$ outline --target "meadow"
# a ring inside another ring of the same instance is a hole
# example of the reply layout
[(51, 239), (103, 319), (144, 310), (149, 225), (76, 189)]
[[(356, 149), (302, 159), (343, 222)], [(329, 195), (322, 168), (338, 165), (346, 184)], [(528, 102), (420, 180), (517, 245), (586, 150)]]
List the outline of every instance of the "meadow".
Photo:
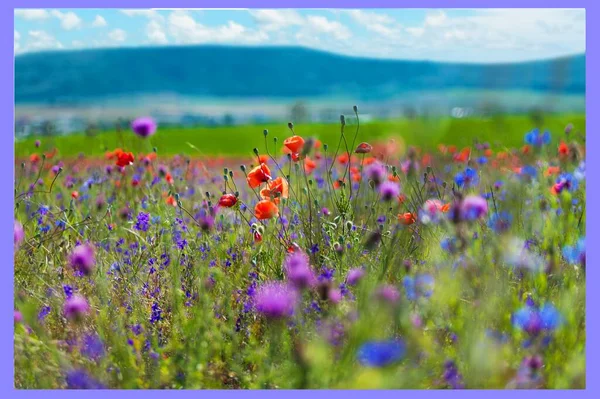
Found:
[(144, 117), (118, 132), (23, 140), (15, 143), (15, 384), (16, 388), (71, 389), (362, 389), (585, 388), (585, 117), (581, 115), (547, 115), (535, 122), (526, 116), (356, 123), (359, 109), (336, 124), (252, 126), (186, 129), (162, 128)]

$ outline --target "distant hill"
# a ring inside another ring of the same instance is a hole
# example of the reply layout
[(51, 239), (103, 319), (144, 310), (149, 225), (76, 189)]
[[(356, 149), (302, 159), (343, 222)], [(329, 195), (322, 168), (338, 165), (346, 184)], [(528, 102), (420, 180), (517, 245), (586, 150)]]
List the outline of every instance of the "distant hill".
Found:
[(398, 97), (407, 92), (458, 89), (522, 90), (545, 93), (568, 94), (585, 94), (585, 55), (531, 62), (507, 64), (467, 64), (375, 59), (349, 57), (296, 47), (171, 46), (28, 53), (15, 57), (15, 103), (60, 104), (88, 103), (98, 99), (121, 96), (167, 94), (203, 98), (286, 98), (299, 97), (346, 96), (365, 101)]

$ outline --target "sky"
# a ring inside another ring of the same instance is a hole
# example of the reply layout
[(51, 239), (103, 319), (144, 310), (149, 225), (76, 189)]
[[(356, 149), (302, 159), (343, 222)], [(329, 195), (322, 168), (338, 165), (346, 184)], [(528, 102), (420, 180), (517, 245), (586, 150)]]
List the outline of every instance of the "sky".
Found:
[(585, 53), (585, 9), (364, 9), (358, 10), (324, 9), (238, 9), (232, 10), (196, 9), (19, 9), (15, 11), (14, 54), (48, 50), (77, 50), (91, 48), (210, 44), (258, 46), (281, 45), (307, 47), (351, 56), (460, 62), (518, 62)]

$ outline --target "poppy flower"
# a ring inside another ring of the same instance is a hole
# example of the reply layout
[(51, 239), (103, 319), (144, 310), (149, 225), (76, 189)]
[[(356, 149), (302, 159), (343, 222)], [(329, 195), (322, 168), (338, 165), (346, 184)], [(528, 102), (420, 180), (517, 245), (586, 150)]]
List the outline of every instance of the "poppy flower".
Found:
[(300, 136), (293, 136), (284, 140), (284, 145), (292, 154), (296, 154), (300, 152), (301, 151), (303, 147), (305, 142), (303, 138)]
[(219, 206), (224, 207), (230, 208), (234, 206), (237, 202), (237, 198), (235, 195), (231, 194), (225, 194), (223, 195), (222, 195), (218, 202)]
[(47, 159), (51, 159), (56, 155), (57, 151), (56, 147), (55, 149), (54, 147), (53, 150), (45, 153), (45, 155)]
[(258, 232), (254, 232), (253, 235), (254, 241), (255, 243), (259, 243), (262, 242), (262, 235)]
[(358, 154), (366, 154), (371, 152), (372, 150), (372, 146), (369, 144), (365, 142), (361, 143), (356, 147), (356, 148), (354, 152)]
[(279, 211), (277, 205), (273, 202), (269, 200), (260, 200), (255, 207), (255, 217), (260, 220), (269, 219), (279, 216)]
[(315, 162), (309, 158), (307, 156), (304, 160), (304, 165), (305, 173), (308, 174), (312, 173), (312, 172), (316, 167), (317, 166)]
[(279, 203), (279, 197), (284, 198), (288, 198), (289, 192), (289, 188), (287, 180), (283, 179), (281, 176), (275, 179), (268, 182), (267, 187), (261, 190), (260, 194), (263, 199), (268, 200), (274, 197), (273, 201), (277, 204)]
[(71, 197), (74, 199), (76, 199), (80, 196), (79, 195), (78, 191), (74, 191), (71, 193)]
[(322, 144), (320, 140), (319, 139), (315, 139), (313, 145), (315, 149), (319, 149), (320, 148)]
[(399, 214), (398, 217), (398, 221), (403, 224), (406, 225), (410, 225), (416, 222), (416, 216), (413, 214), (409, 212), (405, 212), (407, 213)]
[(166, 203), (171, 206), (176, 207), (177, 207), (177, 202), (174, 196), (168, 196), (166, 199)]
[(128, 165), (132, 165), (134, 161), (134, 157), (132, 153), (130, 152), (124, 152), (120, 150), (116, 154), (117, 159), (116, 164), (121, 167), (124, 167)]
[(452, 145), (451, 145), (447, 147), (447, 152), (451, 153), (449, 154), (453, 154), (455, 153), (457, 149), (456, 150), (456, 146)]
[(264, 163), (265, 164), (268, 162), (269, 158), (269, 156), (263, 154), (258, 157), (259, 162), (262, 164)]
[(398, 197), (398, 203), (402, 205), (406, 200), (407, 199), (406, 195), (402, 194), (401, 193)]
[(423, 166), (427, 166), (431, 165), (432, 158), (430, 154), (425, 154), (422, 158), (422, 162), (421, 162)]
[(30, 161), (35, 164), (35, 163), (39, 162), (40, 158), (40, 156), (36, 153), (34, 153), (30, 155)]
[(250, 171), (247, 176), (247, 181), (250, 187), (253, 188), (259, 187), (263, 183), (268, 182), (271, 178), (271, 172), (267, 165), (262, 163)]
[(165, 176), (165, 180), (166, 180), (168, 184), (173, 184), (174, 181), (172, 175), (169, 173), (168, 172)]
[(547, 176), (555, 175), (559, 173), (560, 173), (560, 167), (556, 166), (549, 166), (544, 173), (544, 176), (549, 177)]
[(522, 148), (522, 153), (525, 154), (529, 154), (531, 149), (529, 145), (524, 145)]
[(468, 161), (470, 157), (471, 149), (467, 147), (468, 148), (463, 148), (459, 154), (454, 155), (454, 160), (458, 162), (466, 162)]
[(348, 153), (345, 153), (339, 156), (338, 157), (338, 162), (343, 165), (347, 164), (349, 161), (350, 160), (349, 155)]
[(565, 157), (569, 155), (569, 149), (567, 145), (567, 144), (561, 141), (560, 146), (559, 144), (558, 151), (559, 155), (561, 158)]

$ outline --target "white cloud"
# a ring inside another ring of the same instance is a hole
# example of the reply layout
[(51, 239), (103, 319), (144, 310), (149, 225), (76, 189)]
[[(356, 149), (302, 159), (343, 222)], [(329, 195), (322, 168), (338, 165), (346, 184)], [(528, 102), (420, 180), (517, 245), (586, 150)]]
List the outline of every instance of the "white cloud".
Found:
[(93, 27), (103, 27), (107, 25), (107, 23), (105, 19), (101, 16), (100, 15), (96, 15), (94, 20), (92, 24)]
[(525, 60), (554, 57), (569, 54), (585, 52), (585, 17), (584, 10), (566, 9), (481, 9), (469, 16), (452, 16), (442, 11), (429, 12), (421, 26), (406, 27), (405, 32), (418, 39), (411, 42), (410, 47), (428, 50), (429, 58), (458, 61), (462, 60), (482, 62)]
[(249, 29), (242, 25), (233, 21), (229, 21), (226, 25), (215, 26), (217, 27), (203, 25), (199, 23), (186, 11), (174, 11), (169, 15), (168, 20), (169, 32), (176, 43), (225, 43), (248, 44), (255, 44), (263, 42), (269, 38), (265, 31), (258, 31)]
[(112, 41), (117, 42), (122, 42), (126, 40), (127, 35), (125, 31), (117, 28), (109, 32), (108, 36)]
[(28, 20), (41, 20), (46, 19), (50, 16), (48, 12), (46, 10), (42, 9), (17, 9), (14, 11), (15, 15), (15, 16)]
[(348, 28), (337, 21), (331, 21), (325, 17), (321, 16), (311, 15), (306, 18), (306, 25), (309, 30), (314, 33), (321, 34), (325, 34), (332, 35), (335, 39), (340, 40), (344, 40), (350, 38), (352, 35)]
[(78, 40), (74, 40), (71, 42), (72, 48), (82, 48), (84, 47), (84, 43), (82, 41)]
[(14, 31), (14, 52), (16, 53), (20, 51), (20, 43), (19, 43), (21, 36), (19, 32), (15, 30)]
[(57, 10), (52, 10), (51, 15), (60, 20), (62, 28), (66, 30), (79, 29), (82, 25), (82, 20), (74, 12), (70, 12), (63, 13)]
[(44, 31), (40, 30), (32, 30), (28, 32), (28, 42), (23, 50), (26, 51), (44, 50), (55, 49), (60, 49), (65, 48), (56, 38)]
[(295, 10), (281, 10), (263, 9), (261, 10), (248, 10), (261, 29), (267, 31), (274, 31), (298, 25), (302, 25), (304, 21), (303, 17)]
[(150, 42), (158, 44), (164, 44), (168, 42), (167, 38), (162, 26), (156, 20), (151, 20), (146, 27), (146, 33)]
[(151, 19), (160, 20), (160, 21), (164, 20), (164, 18), (160, 13), (155, 10), (141, 9), (123, 9), (125, 10), (120, 10), (120, 12), (130, 17), (141, 16)]

